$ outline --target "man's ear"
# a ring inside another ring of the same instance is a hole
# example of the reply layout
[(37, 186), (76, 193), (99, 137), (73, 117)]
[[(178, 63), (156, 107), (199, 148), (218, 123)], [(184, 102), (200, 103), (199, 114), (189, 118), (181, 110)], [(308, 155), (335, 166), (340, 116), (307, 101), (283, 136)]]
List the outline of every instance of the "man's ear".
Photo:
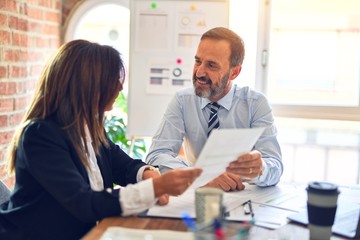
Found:
[(240, 73), (242, 68), (242, 65), (238, 65), (236, 66), (231, 68), (230, 74), (229, 78), (232, 80), (236, 78)]

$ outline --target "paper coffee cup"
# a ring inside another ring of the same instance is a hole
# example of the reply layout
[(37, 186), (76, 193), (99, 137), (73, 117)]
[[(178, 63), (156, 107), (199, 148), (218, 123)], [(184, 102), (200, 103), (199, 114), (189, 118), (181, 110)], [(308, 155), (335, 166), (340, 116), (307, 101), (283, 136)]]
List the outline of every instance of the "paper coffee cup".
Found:
[(221, 218), (222, 216), (222, 212), (223, 206), (222, 208), (223, 196), (223, 191), (217, 188), (203, 187), (204, 188), (199, 188), (195, 190), (195, 206), (197, 223), (201, 224), (205, 224), (210, 223), (216, 218)]
[(309, 224), (310, 239), (315, 239), (319, 240), (330, 239), (332, 232), (332, 226), (334, 222), (337, 206), (337, 202), (339, 191), (337, 185), (332, 183), (326, 182), (310, 182), (307, 188), (307, 194), (308, 198), (307, 203), (308, 218)]

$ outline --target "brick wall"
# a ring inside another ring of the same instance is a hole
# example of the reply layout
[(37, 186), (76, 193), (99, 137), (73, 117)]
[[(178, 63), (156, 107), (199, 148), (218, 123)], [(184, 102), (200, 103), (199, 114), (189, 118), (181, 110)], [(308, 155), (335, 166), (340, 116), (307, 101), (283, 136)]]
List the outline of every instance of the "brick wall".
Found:
[(79, 0), (0, 0), (0, 177), (11, 189), (14, 184), (14, 177), (6, 175), (6, 153), (8, 145), (16, 128), (19, 123), (32, 96), (37, 79), (45, 63), (54, 52), (62, 43), (62, 29), (67, 17), (72, 9)]

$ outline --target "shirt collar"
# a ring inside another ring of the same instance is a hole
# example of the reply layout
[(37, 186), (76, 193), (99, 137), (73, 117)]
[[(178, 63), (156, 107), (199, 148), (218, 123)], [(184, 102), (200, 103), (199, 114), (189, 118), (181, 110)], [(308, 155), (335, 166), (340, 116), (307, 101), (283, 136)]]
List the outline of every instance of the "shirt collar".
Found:
[[(232, 101), (235, 93), (235, 84), (232, 84), (230, 91), (222, 98), (216, 102), (223, 107), (228, 110), (231, 108)], [(204, 109), (211, 101), (207, 98), (201, 98), (201, 109)]]

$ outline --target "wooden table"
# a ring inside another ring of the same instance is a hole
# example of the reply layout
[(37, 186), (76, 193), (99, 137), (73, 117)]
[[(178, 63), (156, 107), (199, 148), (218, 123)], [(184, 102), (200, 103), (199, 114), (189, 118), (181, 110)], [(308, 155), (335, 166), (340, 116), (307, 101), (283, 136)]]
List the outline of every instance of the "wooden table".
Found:
[[(110, 218), (105, 218), (95, 227), (87, 234), (81, 240), (95, 240), (100, 239), (102, 235), (108, 227), (113, 226), (119, 226), (128, 228), (141, 229), (162, 229), (180, 231), (187, 231), (187, 228), (183, 221), (179, 219), (157, 218), (135, 217), (114, 217)], [(291, 223), (284, 226), (280, 228), (275, 230), (271, 230), (259, 227), (254, 226), (251, 230), (247, 239), (249, 240), (254, 239), (276, 239), (299, 240), (304, 240), (309, 239), (309, 232), (307, 228), (303, 226)], [(333, 235), (330, 240), (345, 239)], [(233, 222), (231, 225), (239, 225), (240, 223)]]

